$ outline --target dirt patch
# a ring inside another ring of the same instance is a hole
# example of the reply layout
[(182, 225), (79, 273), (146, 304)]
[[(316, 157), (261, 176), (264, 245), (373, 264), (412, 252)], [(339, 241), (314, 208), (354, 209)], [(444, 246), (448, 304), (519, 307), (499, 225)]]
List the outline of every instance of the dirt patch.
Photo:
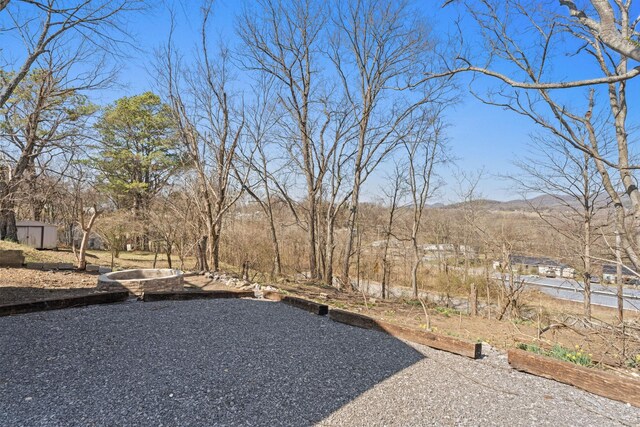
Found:
[[(535, 343), (544, 348), (550, 348), (557, 344), (569, 349), (575, 349), (577, 345), (582, 352), (592, 355), (594, 361), (622, 367), (627, 359), (634, 358), (640, 353), (640, 343), (636, 340), (618, 340), (601, 331), (585, 328), (581, 323), (571, 324), (570, 319), (579, 319), (582, 312), (582, 303), (558, 300), (536, 290), (526, 291), (521, 300), (526, 302), (522, 308), (529, 313), (530, 319), (496, 320), (497, 307), (483, 310), (482, 315), (473, 317), (462, 311), (432, 303), (426, 302), (427, 314), (419, 301), (407, 299), (385, 300), (367, 297), (360, 294), (339, 291), (328, 286), (310, 283), (281, 282), (276, 286), (292, 294), (315, 300), (337, 308), (358, 312), (374, 318), (405, 326), (425, 329), (474, 342), (485, 342), (497, 348), (506, 349), (513, 348), (520, 343)], [(593, 306), (593, 319), (605, 323), (615, 323), (616, 310), (612, 308)], [(628, 321), (632, 324), (640, 326), (640, 312), (624, 311)], [(539, 333), (540, 330), (563, 321), (567, 326), (552, 328)]]
[[(86, 295), (99, 292), (97, 288), (98, 275), (71, 271), (47, 271), (31, 270), (24, 268), (0, 268), (0, 305), (10, 304), (58, 298)], [(225, 285), (202, 276), (195, 276), (185, 277), (184, 284), (184, 291), (213, 290), (229, 290)]]
[(84, 273), (79, 273), (67, 271), (40, 271), (21, 268), (0, 268), (0, 304), (9, 304), (47, 299), (61, 298), (91, 294), (96, 292), (97, 276)]

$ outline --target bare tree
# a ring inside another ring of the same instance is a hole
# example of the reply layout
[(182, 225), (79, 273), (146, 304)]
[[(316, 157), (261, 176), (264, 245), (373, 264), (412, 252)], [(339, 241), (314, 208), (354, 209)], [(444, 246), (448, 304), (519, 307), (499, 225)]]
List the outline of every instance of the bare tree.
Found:
[[(639, 167), (631, 162), (634, 154), (630, 151), (627, 94), (627, 80), (640, 74), (640, 66), (630, 69), (629, 60), (638, 56), (638, 48), (633, 41), (638, 23), (630, 18), (631, 2), (591, 0), (592, 9), (580, 9), (571, 1), (559, 1), (571, 11), (569, 18), (551, 7), (539, 8), (518, 0), (508, 0), (508, 7), (492, 0), (468, 2), (468, 11), (484, 35), (488, 48), (488, 66), (475, 67), (469, 59), (463, 59), (461, 68), (452, 67), (453, 72), (470, 71), (498, 78), (507, 85), (482, 98), (485, 102), (503, 107), (528, 117), (552, 135), (564, 141), (593, 159), (604, 189), (612, 201), (616, 214), (615, 221), (621, 233), (621, 247), (636, 269), (640, 268), (640, 194), (633, 171)], [(589, 59), (594, 67), (603, 77), (569, 82), (554, 82), (552, 70), (559, 49), (566, 49), (568, 53)], [(583, 105), (575, 105), (580, 98), (573, 95), (571, 103), (553, 90), (597, 85), (603, 85), (585, 89)], [(610, 154), (602, 150), (602, 138), (615, 140), (617, 149)], [(599, 129), (594, 122), (594, 117), (606, 115), (608, 125)], [(522, 40), (523, 28), (531, 29), (529, 41)], [(514, 71), (510, 74), (494, 71), (500, 66)], [(588, 17), (597, 12), (600, 22)], [(595, 108), (607, 104), (607, 110), (600, 111)]]
[(320, 65), (318, 53), (326, 21), (327, 5), (315, 0), (298, 0), (291, 2), (280, 0), (261, 0), (256, 3), (256, 9), (247, 9), (239, 21), (238, 30), (246, 51), (241, 60), (246, 68), (272, 76), (278, 84), (277, 98), (280, 105), (286, 112), (287, 122), (283, 120), (282, 139), (284, 149), (289, 153), (291, 164), (304, 176), (305, 186), (306, 229), (308, 237), (308, 251), (310, 278), (320, 278), (317, 260), (318, 216), (318, 198), (335, 146), (325, 146), (318, 139), (319, 128), (317, 105), (320, 98), (318, 72)]
[(86, 253), (88, 248), (90, 236), (96, 221), (101, 212), (99, 209), (97, 204), (95, 202), (90, 208), (86, 208), (82, 199), (80, 199), (79, 212), (80, 218), (79, 216), (78, 224), (82, 232), (82, 237), (80, 247), (76, 254), (77, 264), (77, 270), (85, 270), (87, 265), (86, 258)]
[[(387, 220), (383, 227), (383, 233), (384, 239), (382, 257), (382, 267), (381, 294), (382, 298), (388, 298), (390, 293), (392, 265), (389, 258), (390, 256), (389, 250), (392, 237), (395, 241), (399, 240), (394, 235), (394, 224), (399, 210), (402, 206), (400, 204), (404, 198), (406, 191), (406, 174), (402, 163), (396, 162), (393, 171), (388, 177), (388, 184), (387, 188), (381, 189), (388, 204), (387, 209)], [(393, 253), (394, 257), (397, 254)]]
[[(479, 247), (480, 240), (477, 234), (478, 221), (483, 203), (482, 196), (478, 188), (480, 183), (485, 173), (484, 168), (474, 172), (469, 172), (460, 170), (456, 171), (456, 180), (458, 184), (457, 194), (461, 202), (462, 220), (459, 228), (458, 247), (456, 253), (464, 257), (464, 273), (463, 280), (466, 284), (469, 276), (470, 262), (475, 253), (475, 248)], [(488, 269), (488, 265), (484, 266)]]
[[(243, 105), (234, 105), (235, 97), (230, 93), (229, 78), (229, 50), (222, 46), (217, 55), (219, 60), (215, 63), (209, 54), (208, 29), (208, 22), (212, 12), (212, 2), (206, 2), (203, 8), (203, 18), (200, 31), (201, 41), (201, 57), (190, 70), (183, 69), (172, 43), (171, 36), (158, 66), (161, 77), (161, 83), (166, 91), (173, 114), (178, 124), (179, 135), (187, 153), (188, 165), (194, 169), (198, 180), (197, 201), (206, 229), (206, 235), (202, 236), (199, 245), (201, 252), (206, 244), (210, 267), (218, 271), (220, 242), (223, 224), (223, 216), (240, 197), (249, 169), (242, 173), (241, 185), (234, 190), (234, 172), (239, 166), (236, 162), (245, 123)], [(184, 85), (188, 88), (189, 102), (185, 100), (182, 89)], [(201, 268), (206, 269), (204, 263), (201, 261)]]
[(274, 129), (278, 124), (278, 112), (276, 104), (272, 98), (274, 94), (271, 78), (264, 75), (258, 81), (253, 91), (255, 102), (247, 108), (247, 122), (246, 131), (249, 144), (254, 153), (243, 153), (243, 159), (254, 172), (257, 181), (255, 185), (246, 184), (245, 188), (247, 192), (260, 206), (268, 222), (273, 254), (273, 262), (271, 274), (272, 280), (282, 275), (282, 264), (274, 208), (277, 198), (277, 191), (273, 190), (273, 178), (277, 173), (273, 165), (277, 160), (274, 155), (270, 153), (275, 145), (274, 140)]
[(414, 298), (418, 298), (418, 271), (423, 257), (422, 250), (419, 244), (419, 236), (423, 222), (423, 216), (427, 201), (432, 195), (437, 186), (437, 182), (432, 181), (436, 178), (435, 168), (440, 164), (446, 161), (444, 146), (445, 139), (443, 134), (444, 126), (440, 117), (440, 111), (433, 111), (423, 108), (418, 113), (407, 136), (403, 138), (402, 145), (406, 153), (407, 165), (406, 175), (412, 210), (412, 224), (409, 238), (411, 243), (413, 255), (413, 261), (411, 271), (411, 285)]
[[(118, 46), (129, 38), (122, 18), (131, 12), (142, 9), (144, 5), (144, 0), (86, 0), (61, 3), (54, 0), (33, 1), (29, 0), (1, 0), (0, 5), (0, 17), (8, 20), (11, 24), (6, 26), (11, 30), (1, 32), (0, 44), (4, 44), (6, 40), (13, 36), (17, 36), (24, 42), (24, 53), (18, 56), (24, 58), (21, 64), (11, 63), (1, 55), (0, 58), (5, 64), (0, 63), (0, 108), (3, 107), (40, 58), (70, 41), (89, 44), (94, 48), (98, 46), (102, 52), (119, 53)], [(1, 71), (5, 67), (9, 69), (9, 73)]]
[(593, 274), (592, 260), (595, 255), (594, 246), (599, 237), (598, 213), (607, 208), (607, 202), (592, 158), (587, 154), (574, 148), (565, 142), (537, 136), (534, 140), (531, 155), (516, 164), (524, 174), (512, 177), (522, 190), (525, 197), (536, 193), (546, 196), (546, 202), (540, 206), (533, 198), (528, 202), (544, 223), (572, 244), (574, 253), (580, 261), (578, 271), (583, 283), (584, 299), (584, 317), (591, 319), (591, 278)]
[(349, 206), (348, 234), (340, 278), (344, 286), (350, 287), (349, 274), (362, 185), (375, 169), (396, 146), (401, 137), (400, 132), (404, 124), (419, 107), (427, 103), (436, 101), (448, 87), (446, 80), (431, 80), (429, 86), (421, 77), (433, 59), (434, 40), (424, 24), (411, 15), (417, 12), (411, 9), (406, 1), (398, 2), (388, 0), (343, 1), (336, 5), (335, 32), (331, 40), (330, 57), (338, 73), (347, 104), (352, 109), (357, 127), (357, 133), (353, 157), (351, 195)]
[[(567, 0), (559, 0), (559, 3), (567, 8), (572, 18), (583, 25), (604, 44), (621, 55), (628, 58), (640, 61), (640, 47), (636, 41), (632, 37), (637, 38), (636, 28), (640, 21), (637, 19), (633, 21), (630, 20), (629, 12), (631, 8), (631, 1), (624, 2), (620, 1), (611, 2), (607, 0), (591, 0), (589, 2), (593, 9), (579, 8), (574, 1)], [(599, 20), (593, 18), (593, 11), (598, 15)], [(640, 67), (637, 67), (633, 70), (640, 71)]]
[(138, 224), (136, 218), (130, 211), (118, 210), (117, 211), (103, 212), (101, 220), (94, 224), (94, 229), (109, 250), (111, 255), (111, 268), (115, 268), (115, 259), (119, 258), (120, 252), (125, 248), (127, 241), (135, 238), (140, 229), (140, 224)]
[(82, 162), (73, 162), (69, 171), (65, 174), (65, 178), (63, 182), (67, 191), (67, 198), (66, 202), (72, 205), (72, 217), (74, 222), (79, 228), (81, 235), (79, 248), (76, 248), (75, 235), (75, 228), (72, 228), (71, 235), (71, 243), (73, 251), (77, 261), (76, 268), (80, 270), (85, 270), (87, 265), (86, 258), (86, 254), (89, 247), (90, 237), (94, 231), (94, 227), (98, 218), (103, 212), (105, 208), (102, 204), (101, 198), (95, 187), (95, 183), (91, 176), (91, 172)]
[(348, 185), (349, 177), (353, 175), (352, 165), (354, 152), (352, 142), (355, 138), (357, 126), (350, 111), (338, 107), (344, 102), (338, 101), (335, 106), (326, 105), (325, 109), (326, 125), (322, 128), (327, 131), (321, 134), (321, 141), (328, 139), (333, 141), (329, 144), (337, 148), (330, 153), (330, 163), (328, 177), (328, 181), (325, 185), (323, 197), (324, 203), (324, 224), (325, 228), (324, 239), (324, 248), (322, 260), (325, 283), (330, 286), (334, 286), (334, 264), (336, 244), (335, 229), (339, 214), (343, 212), (352, 194), (352, 189)]
[(38, 174), (48, 170), (47, 165), (57, 156), (64, 154), (71, 158), (75, 145), (86, 136), (88, 127), (87, 122), (96, 109), (81, 91), (102, 86), (112, 75), (104, 76), (99, 73), (77, 77), (69, 74), (71, 66), (83, 58), (86, 53), (81, 49), (69, 55), (46, 55), (41, 57), (40, 68), (32, 71), (29, 77), (23, 81), (12, 98), (0, 111), (4, 118), (0, 125), (0, 160), (3, 164), (3, 170), (0, 174), (0, 239), (17, 241), (17, 233), (14, 208), (19, 190), (26, 181), (35, 180)]

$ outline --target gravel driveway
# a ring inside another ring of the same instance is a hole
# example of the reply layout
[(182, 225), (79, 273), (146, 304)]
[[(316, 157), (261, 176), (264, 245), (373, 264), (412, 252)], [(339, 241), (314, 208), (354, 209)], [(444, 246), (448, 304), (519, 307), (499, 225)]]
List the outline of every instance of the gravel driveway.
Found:
[(0, 426), (135, 425), (155, 426), (264, 425), (475, 425), (482, 424), (639, 425), (640, 415), (638, 409), (547, 380), (512, 371), (501, 356), (493, 353), (478, 362), (402, 342), (382, 333), (350, 327), (282, 304), (250, 300), (210, 300), (143, 303), (136, 302), (36, 313), (0, 318)]

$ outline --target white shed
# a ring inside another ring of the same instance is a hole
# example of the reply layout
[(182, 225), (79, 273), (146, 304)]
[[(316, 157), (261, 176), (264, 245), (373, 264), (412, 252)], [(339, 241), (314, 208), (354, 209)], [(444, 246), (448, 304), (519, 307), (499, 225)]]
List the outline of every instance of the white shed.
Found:
[(16, 221), (18, 241), (22, 244), (30, 246), (39, 249), (57, 249), (58, 238), (57, 227), (58, 226), (36, 221)]

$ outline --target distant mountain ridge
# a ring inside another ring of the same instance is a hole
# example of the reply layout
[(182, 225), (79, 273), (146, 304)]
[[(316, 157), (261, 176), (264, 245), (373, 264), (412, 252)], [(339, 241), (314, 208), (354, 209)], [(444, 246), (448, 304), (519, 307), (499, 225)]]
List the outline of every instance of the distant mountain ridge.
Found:
[[(460, 209), (471, 203), (477, 208), (488, 210), (515, 211), (531, 211), (537, 209), (548, 209), (563, 208), (569, 206), (579, 207), (579, 201), (572, 197), (567, 195), (560, 195), (554, 196), (545, 194), (529, 199), (516, 199), (505, 201), (501, 201), (489, 199), (480, 199), (469, 202), (460, 202), (448, 204), (441, 203), (437, 203), (427, 206), (431, 208), (442, 209)], [(598, 202), (606, 203), (605, 196)]]

